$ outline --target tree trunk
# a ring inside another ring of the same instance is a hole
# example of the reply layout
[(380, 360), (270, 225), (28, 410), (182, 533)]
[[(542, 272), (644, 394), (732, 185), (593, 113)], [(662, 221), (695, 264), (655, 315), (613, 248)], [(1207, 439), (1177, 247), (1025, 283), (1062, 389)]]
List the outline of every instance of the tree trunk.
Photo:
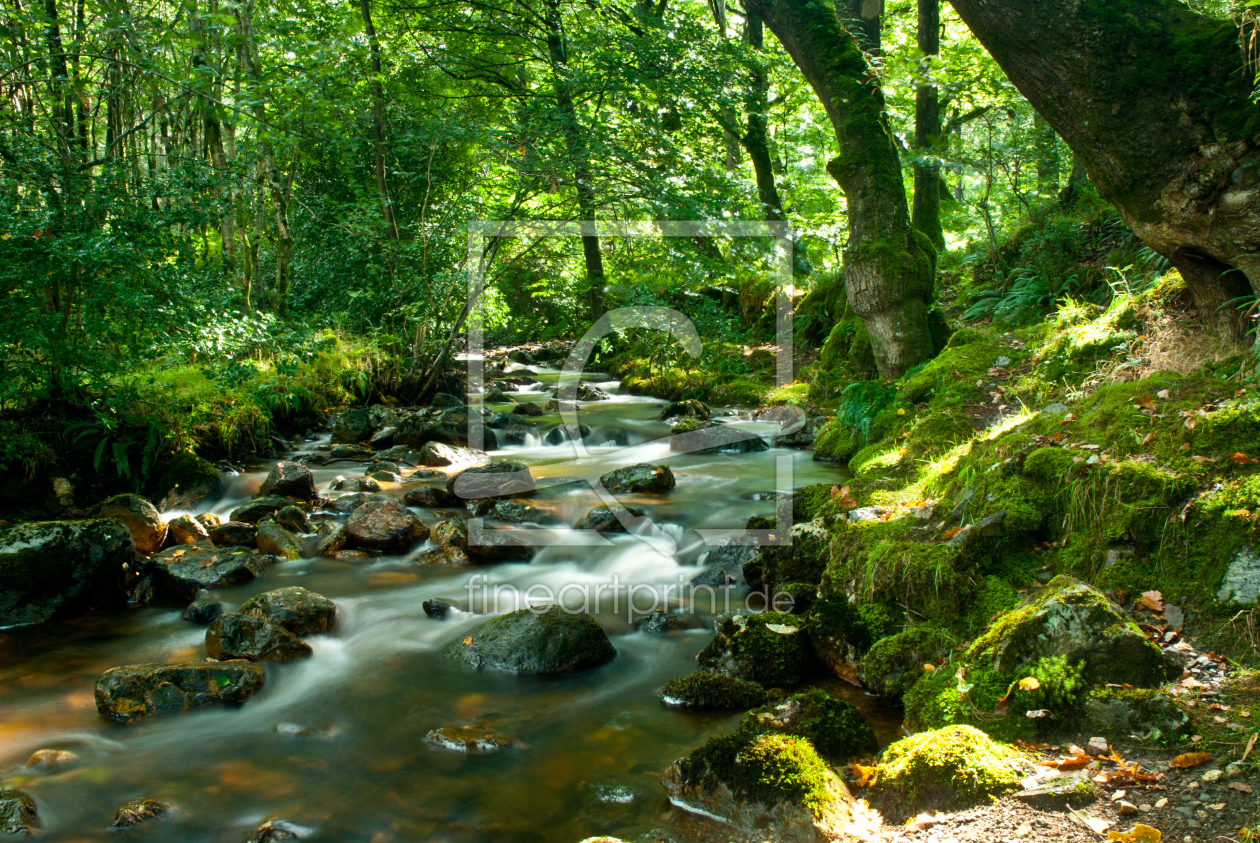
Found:
[(929, 241), (911, 227), (898, 155), (888, 123), (882, 91), (854, 38), (843, 29), (835, 13), (819, 0), (748, 0), (749, 11), (757, 13), (773, 31), (815, 91), (833, 125), (841, 153), (826, 166), (843, 191), (847, 199), (849, 237), (844, 256), (844, 276), (849, 305), (863, 320), (872, 339), (878, 370), (883, 378), (894, 378), (934, 355), (927, 317), (934, 280), (934, 251)]
[(864, 52), (875, 55), (880, 53), (882, 45), (881, 40), (882, 15), (884, 10), (884, 0), (836, 0), (836, 12), (846, 30), (853, 35)]
[(1054, 196), (1058, 195), (1061, 170), (1061, 159), (1057, 136), (1049, 125), (1039, 114), (1034, 116), (1033, 136), (1038, 180), (1038, 192), (1043, 196)]
[(370, 50), (372, 79), (371, 84), (373, 132), (374, 166), (376, 184), (381, 203), (387, 234), (390, 240), (398, 240), (399, 236), (386, 179), (386, 164), (384, 134), (384, 101), (379, 41), (371, 17), (370, 0), (360, 0), (360, 8)]
[(568, 59), (562, 19), (558, 0), (548, 0), (546, 22), (548, 43), (556, 102), (565, 139), (576, 190), (579, 217), (583, 224), (582, 246), (587, 280), (589, 313), (592, 321), (599, 319), (606, 310), (604, 294), (605, 273), (599, 239), (595, 231), (596, 198), (590, 168), (588, 151), (583, 138), (570, 83), (566, 76)]
[[(914, 226), (928, 238), (939, 251), (946, 245), (940, 219), (940, 198), (942, 186), (938, 167), (930, 157), (936, 154), (942, 130), (938, 89), (932, 84), (919, 84), (916, 93), (915, 136), (916, 161), (914, 167), (914, 195), (912, 219)], [(918, 0), (918, 46), (924, 57), (926, 69), (930, 69), (932, 60), (940, 53), (940, 0)]]
[(1260, 178), (1256, 170), (1260, 109), (1250, 102), (1253, 74), (1246, 69), (1237, 25), (1198, 14), (1176, 0), (1108, 0), (1104, 2), (1068, 2), (1064, 0), (950, 0), (956, 10), (1018, 88), (1084, 163), (1094, 187), (1118, 208), (1126, 223), (1154, 250), (1168, 257), (1184, 276), (1207, 326), (1230, 339), (1242, 340), (1247, 329), (1233, 300), (1260, 291)]
[[(740, 140), (752, 163), (760, 201), (766, 221), (780, 221), (784, 219), (782, 206), (774, 175), (768, 135), (767, 120), (769, 83), (767, 73), (758, 65), (753, 69), (751, 83), (746, 102), (747, 116), (747, 130)], [(746, 39), (751, 46), (760, 52), (764, 47), (763, 22), (756, 12), (749, 10), (746, 20)]]

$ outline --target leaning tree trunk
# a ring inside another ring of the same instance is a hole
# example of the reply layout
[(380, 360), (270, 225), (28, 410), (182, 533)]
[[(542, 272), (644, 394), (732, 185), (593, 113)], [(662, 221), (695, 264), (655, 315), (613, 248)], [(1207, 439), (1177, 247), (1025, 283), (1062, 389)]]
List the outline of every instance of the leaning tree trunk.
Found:
[(1180, 270), (1208, 327), (1232, 339), (1243, 339), (1246, 327), (1234, 300), (1260, 291), (1260, 175), (1255, 166), (1260, 146), (1260, 109), (1250, 102), (1253, 74), (1247, 70), (1237, 25), (1196, 14), (1178, 0), (950, 0), (956, 10), (1018, 88), (1084, 163), (1092, 183), (1113, 204), (1136, 234)]
[(934, 277), (934, 251), (929, 241), (911, 227), (900, 164), (887, 119), (882, 91), (854, 38), (842, 26), (833, 8), (817, 0), (747, 0), (749, 11), (758, 14), (778, 38), (815, 91), (833, 125), (842, 152), (826, 166), (847, 197), (849, 238), (844, 255), (844, 276), (849, 305), (863, 319), (873, 344), (877, 366), (883, 378), (894, 378), (933, 355), (927, 312), (931, 300)]
[[(939, 251), (946, 245), (940, 218), (940, 195), (942, 186), (938, 166), (932, 157), (937, 153), (942, 128), (940, 112), (939, 93), (935, 85), (924, 82), (917, 85), (916, 98), (915, 137), (916, 161), (914, 167), (914, 190), (912, 222), (919, 231), (923, 232)], [(919, 48), (924, 55), (925, 69), (930, 70), (932, 62), (940, 53), (940, 0), (918, 0), (917, 40)]]

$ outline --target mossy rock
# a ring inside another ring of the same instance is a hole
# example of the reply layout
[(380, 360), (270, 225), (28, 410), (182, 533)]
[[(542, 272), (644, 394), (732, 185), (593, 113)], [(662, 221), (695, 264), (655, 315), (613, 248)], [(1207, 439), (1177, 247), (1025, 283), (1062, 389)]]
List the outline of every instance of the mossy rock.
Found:
[(926, 624), (913, 626), (898, 633), (881, 639), (873, 645), (858, 665), (858, 675), (863, 684), (870, 692), (890, 701), (897, 702), (926, 671), (924, 666), (949, 652), (956, 640), (949, 632), (933, 625)]
[(961, 329), (953, 334), (943, 351), (918, 370), (907, 374), (899, 386), (898, 401), (915, 404), (926, 401), (934, 408), (961, 405), (979, 398), (982, 390), (975, 384), (984, 377), (1001, 352), (996, 340), (988, 334), (972, 329)]
[(886, 749), (869, 783), (873, 800), (891, 819), (912, 816), (923, 810), (950, 810), (984, 802), (1019, 789), (1022, 776), (1009, 762), (1019, 756), (1017, 752), (994, 741), (978, 729), (963, 724), (914, 735), (892, 744)]
[(751, 587), (763, 589), (771, 595), (785, 583), (817, 584), (821, 581), (829, 559), (831, 535), (820, 519), (801, 524), (795, 524), (791, 531), (791, 543), (783, 545), (768, 545), (759, 549), (753, 560), (745, 565), (745, 580)]
[(758, 733), (782, 733), (806, 738), (823, 758), (833, 764), (842, 764), (854, 758), (872, 755), (878, 748), (875, 733), (860, 711), (851, 704), (816, 687), (749, 712), (742, 720), (739, 728)]
[(222, 489), (222, 481), (218, 470), (208, 461), (190, 452), (179, 452), (173, 456), (166, 470), (159, 479), (157, 486), (157, 497), (162, 502), (159, 508), (163, 511), (182, 508), (186, 509), (202, 501), (219, 495)]
[(851, 602), (844, 593), (831, 593), (817, 600), (811, 605), (807, 619), (807, 630), (814, 650), (820, 661), (832, 674), (851, 682), (858, 682), (856, 666), (874, 641), (886, 632), (880, 623), (871, 624), (874, 606), (861, 606)]
[(702, 671), (686, 676), (672, 679), (659, 691), (659, 696), (666, 705), (689, 708), (723, 710), (746, 710), (764, 704), (768, 693), (756, 683), (714, 673)]
[(1082, 708), (1082, 725), (1092, 733), (1125, 738), (1133, 734), (1147, 735), (1155, 731), (1166, 738), (1187, 732), (1191, 724), (1188, 716), (1172, 698), (1156, 689), (1124, 688), (1096, 688), (1089, 694)]
[(755, 682), (767, 687), (799, 684), (815, 662), (802, 619), (793, 615), (777, 612), (765, 612), (752, 615), (720, 615), (715, 620), (715, 636), (696, 657), (701, 669)]
[(588, 613), (572, 613), (553, 605), (541, 611), (522, 609), (489, 620), (443, 650), (446, 657), (477, 668), (490, 667), (519, 673), (546, 674), (568, 673), (597, 667), (612, 659), (617, 652), (597, 621)]
[(130, 532), (122, 522), (112, 519), (73, 522), (32, 522), (0, 529), (0, 627), (37, 624), (80, 615), (92, 608), (117, 609), (124, 607), (127, 601), (126, 587), (139, 572), (127, 570), (135, 560), (135, 547)]

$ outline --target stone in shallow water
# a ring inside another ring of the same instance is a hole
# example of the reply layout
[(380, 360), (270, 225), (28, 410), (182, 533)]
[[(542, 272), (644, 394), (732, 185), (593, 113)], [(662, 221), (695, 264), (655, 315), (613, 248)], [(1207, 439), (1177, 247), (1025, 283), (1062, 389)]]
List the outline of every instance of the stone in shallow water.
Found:
[[(575, 525), (574, 529), (588, 529), (603, 532), (624, 532), (625, 528), (617, 516), (617, 511), (606, 505), (598, 505), (593, 508)], [(645, 511), (637, 507), (618, 508), (623, 514), (631, 519), (639, 518), (645, 515)]]
[(129, 723), (159, 713), (179, 712), (218, 704), (240, 705), (264, 686), (266, 673), (262, 666), (246, 661), (213, 662), (203, 661), (180, 664), (151, 664), (116, 667), (105, 672), (96, 682), (95, 699), (98, 710), (104, 717), (122, 723)]
[(473, 726), (467, 726), (459, 728), (448, 727), (430, 731), (426, 736), (426, 742), (450, 750), (471, 753), (487, 753), (514, 746), (518, 742), (515, 738)]
[(300, 840), (311, 833), (311, 829), (283, 820), (270, 820), (259, 827), (249, 839), (249, 843), (286, 843)]
[(585, 613), (570, 613), (558, 605), (535, 610), (523, 609), (491, 619), (443, 650), (444, 656), (478, 668), (496, 668), (519, 673), (547, 674), (572, 672), (597, 667), (612, 659), (617, 653), (604, 631), (593, 617)]
[(123, 567), (135, 560), (134, 542), (126, 526), (114, 519), (92, 521), (27, 523), (0, 530), (0, 626), (44, 623), (59, 618), (76, 616), (93, 607), (120, 608), (126, 604)]
[(185, 514), (171, 520), (167, 526), (167, 543), (174, 545), (184, 544), (209, 540), (209, 535), (206, 528), (192, 516)]
[(162, 520), (156, 507), (146, 499), (138, 495), (125, 494), (112, 497), (96, 507), (93, 514), (97, 517), (120, 520), (128, 527), (137, 548), (141, 553), (150, 554), (160, 549), (166, 537), (167, 525)]
[(57, 766), (78, 760), (78, 756), (74, 753), (66, 750), (42, 749), (35, 752), (26, 762), (26, 766), (46, 768)]
[(181, 615), (182, 619), (202, 625), (207, 625), (220, 615), (225, 608), (223, 603), (212, 599), (202, 599), (190, 603), (183, 611)]
[(215, 660), (247, 659), (251, 661), (273, 661), (282, 662), (310, 656), (312, 652), (310, 646), (288, 631), (267, 621), (262, 617), (234, 612), (221, 615), (210, 624), (206, 636), (206, 649), (209, 656)]
[(260, 489), (260, 497), (276, 495), (306, 500), (316, 497), (316, 489), (312, 473), (307, 466), (291, 461), (280, 461), (271, 468)]
[(260, 522), (256, 535), (256, 541), (257, 549), (264, 553), (270, 554), (280, 559), (295, 560), (302, 557), (302, 547), (296, 536), (275, 521), (268, 519)]
[(252, 500), (233, 510), (229, 517), (229, 521), (256, 524), (267, 516), (272, 516), (283, 508), (294, 504), (294, 499), (278, 495), (270, 495)]
[(209, 542), (218, 547), (240, 547), (251, 548), (256, 547), (257, 524), (235, 521), (231, 521), (208, 528)]
[(668, 466), (643, 463), (608, 472), (600, 477), (600, 482), (608, 491), (616, 494), (625, 493), (660, 493), (667, 492), (675, 487), (676, 481)]
[(112, 827), (116, 829), (134, 827), (165, 816), (172, 809), (171, 805), (159, 802), (152, 799), (143, 798), (130, 801), (117, 810)]
[(347, 521), (345, 527), (347, 542), (352, 547), (368, 550), (377, 550), (389, 553), (404, 553), (415, 543), (428, 537), (429, 529), (402, 503), (392, 498), (374, 497), (356, 509)]
[(0, 831), (6, 832), (10, 834), (34, 834), (38, 813), (35, 803), (27, 793), (16, 790), (2, 789), (0, 793)]
[(156, 565), (156, 577), (159, 584), (172, 595), (188, 601), (194, 600), (201, 589), (218, 589), (242, 584), (264, 574), (267, 562), (275, 562), (274, 558), (244, 547), (215, 547), (202, 542), (170, 549), (152, 557)]
[(335, 603), (323, 596), (301, 587), (288, 587), (269, 591), (251, 598), (242, 605), (238, 611), (242, 614), (261, 617), (271, 623), (299, 636), (328, 633), (335, 626), (337, 611)]

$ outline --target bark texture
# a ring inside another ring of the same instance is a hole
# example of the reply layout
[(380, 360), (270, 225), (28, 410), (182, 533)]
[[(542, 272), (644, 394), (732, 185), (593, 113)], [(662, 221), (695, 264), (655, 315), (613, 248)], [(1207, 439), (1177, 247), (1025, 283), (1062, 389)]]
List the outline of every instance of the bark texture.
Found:
[(1237, 25), (1197, 14), (1176, 0), (951, 0), (955, 9), (1011, 79), (1084, 164), (1096, 189), (1117, 207), (1126, 223), (1154, 250), (1168, 257), (1182, 273), (1209, 328), (1239, 340), (1246, 333), (1240, 311), (1228, 301), (1260, 291), (1260, 110), (1250, 102), (1252, 75), (1245, 66)]
[(929, 241), (911, 227), (898, 155), (887, 121), (883, 93), (856, 41), (841, 24), (833, 8), (818, 0), (748, 0), (748, 10), (760, 16), (775, 34), (817, 94), (833, 126), (841, 152), (826, 168), (843, 190), (847, 200), (849, 237), (844, 256), (844, 278), (849, 305), (863, 320), (871, 339), (880, 376), (894, 378), (933, 355), (928, 316), (934, 278), (934, 251)]

